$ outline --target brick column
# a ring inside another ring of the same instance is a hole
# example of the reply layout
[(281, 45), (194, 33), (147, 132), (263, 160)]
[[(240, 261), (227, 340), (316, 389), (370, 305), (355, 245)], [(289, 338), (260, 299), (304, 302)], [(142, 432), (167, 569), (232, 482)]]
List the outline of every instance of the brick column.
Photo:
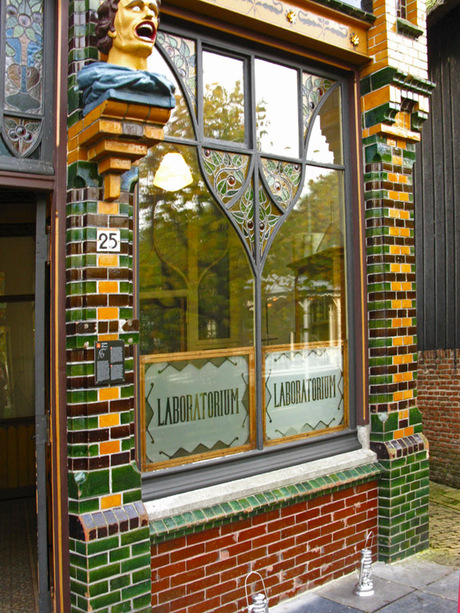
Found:
[(373, 5), (377, 19), (369, 34), (369, 48), (375, 62), (363, 70), (361, 84), (364, 152), (369, 334), (369, 367), (371, 426), (371, 446), (376, 451), (385, 470), (380, 481), (379, 504), (379, 555), (381, 560), (390, 561), (407, 556), (428, 546), (428, 503), (429, 487), (428, 444), (422, 432), (422, 419), (417, 407), (416, 298), (415, 272), (414, 217), (412, 169), (415, 157), (415, 144), (420, 139), (419, 128), (428, 111), (428, 100), (433, 86), (427, 79), (426, 39), (424, 35), (424, 4), (412, 2), (411, 23), (396, 19), (396, 0), (379, 0)]
[[(93, 39), (95, 11), (100, 2), (75, 0), (70, 15), (72, 37), (70, 44), (67, 221), (66, 260), (67, 281), (66, 328), (68, 390), (67, 394), (71, 603), (71, 612), (146, 612), (151, 610), (151, 587), (150, 544), (148, 519), (141, 497), (141, 477), (135, 461), (134, 402), (134, 347), (138, 340), (138, 322), (133, 319), (133, 188), (137, 178), (137, 169), (131, 164), (146, 154), (150, 146), (162, 138), (164, 125), (171, 111), (146, 105), (107, 100), (83, 117), (75, 76), (87, 60), (98, 58)], [(123, 380), (98, 385), (95, 376), (95, 343), (106, 341), (123, 341), (125, 371)], [(97, 229), (120, 231), (121, 249), (110, 253), (97, 252)]]

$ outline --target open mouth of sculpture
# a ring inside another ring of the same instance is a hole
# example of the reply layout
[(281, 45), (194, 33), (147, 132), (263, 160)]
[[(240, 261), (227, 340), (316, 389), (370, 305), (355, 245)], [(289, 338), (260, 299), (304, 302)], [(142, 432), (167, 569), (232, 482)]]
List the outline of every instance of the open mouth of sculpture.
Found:
[(138, 38), (147, 42), (151, 43), (155, 42), (156, 34), (156, 29), (153, 23), (148, 21), (146, 21), (139, 24), (136, 28), (136, 34)]

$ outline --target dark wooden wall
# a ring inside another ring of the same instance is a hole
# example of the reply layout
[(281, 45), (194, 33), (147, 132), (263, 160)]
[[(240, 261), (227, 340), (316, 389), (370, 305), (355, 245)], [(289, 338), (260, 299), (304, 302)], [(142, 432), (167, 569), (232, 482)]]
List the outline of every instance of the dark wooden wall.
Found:
[(419, 146), (415, 170), (416, 252), (417, 278), (417, 314), (419, 350), (460, 348), (460, 6), (429, 27), (428, 38), (430, 79), (437, 84), (432, 97), (430, 116), (423, 126), (421, 146)]

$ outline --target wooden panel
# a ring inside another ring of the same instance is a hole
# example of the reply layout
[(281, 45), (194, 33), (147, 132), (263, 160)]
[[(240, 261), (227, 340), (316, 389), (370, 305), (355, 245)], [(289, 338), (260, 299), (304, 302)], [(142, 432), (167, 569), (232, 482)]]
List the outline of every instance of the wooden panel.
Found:
[(25, 418), (14, 420), (2, 420), (0, 423), (0, 461), (1, 465), (0, 474), (0, 490), (28, 487), (33, 487), (35, 484), (35, 459), (34, 418)]
[(429, 56), (430, 78), (437, 86), (432, 96), (430, 116), (423, 128), (421, 145), (418, 150), (415, 175), (416, 229), (418, 335), (419, 349), (458, 348), (460, 343), (460, 316), (458, 312), (460, 292), (460, 198), (458, 191), (460, 176), (460, 123), (456, 106), (460, 93), (460, 82), (458, 78), (460, 66), (460, 39), (457, 34), (460, 17), (460, 8), (457, 8), (429, 30)]

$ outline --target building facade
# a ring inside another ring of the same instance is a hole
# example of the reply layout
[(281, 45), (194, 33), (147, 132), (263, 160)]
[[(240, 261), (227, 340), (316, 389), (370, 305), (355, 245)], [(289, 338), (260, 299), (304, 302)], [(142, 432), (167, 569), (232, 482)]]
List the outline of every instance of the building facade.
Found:
[[(95, 103), (88, 102), (79, 79), (82, 69), (98, 60), (97, 0), (1, 0), (0, 58), (2, 67), (0, 165), (2, 232), (2, 317), (0, 357), (5, 383), (1, 422), (6, 469), (1, 488), (9, 499), (25, 486), (37, 496), (40, 611), (241, 611), (247, 609), (246, 586), (259, 592), (263, 579), (271, 605), (356, 569), (370, 531), (374, 535), (373, 554), (389, 563), (428, 546), (428, 448), (417, 403), (416, 299), (412, 168), (433, 85), (428, 81), (424, 3), (377, 1), (371, 6), (341, 2), (214, 0), (162, 2), (160, 26), (147, 72), (166, 76), (175, 91), (147, 101), (128, 86), (120, 92), (106, 85)], [(136, 13), (153, 8), (141, 0), (126, 7)], [(27, 455), (20, 436), (30, 439)], [(141, 22), (140, 37), (150, 36)]]

